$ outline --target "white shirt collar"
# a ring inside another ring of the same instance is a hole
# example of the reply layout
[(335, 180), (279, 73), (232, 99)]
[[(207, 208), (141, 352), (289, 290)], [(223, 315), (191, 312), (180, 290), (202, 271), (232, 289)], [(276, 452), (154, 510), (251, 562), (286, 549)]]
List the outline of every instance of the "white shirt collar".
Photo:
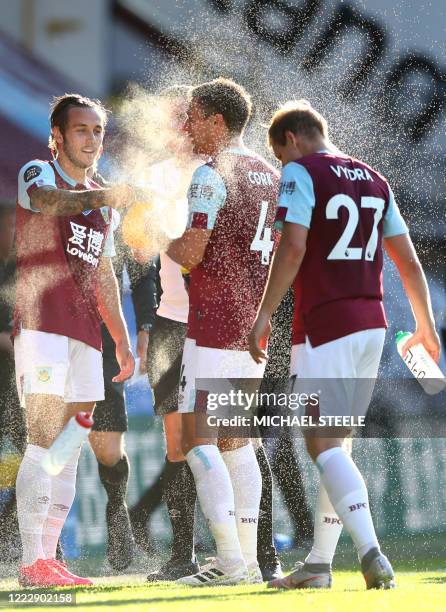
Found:
[(60, 165), (57, 160), (58, 159), (53, 159), (55, 160), (52, 160), (55, 167), (58, 173), (64, 181), (65, 181), (69, 184), (74, 187), (79, 183), (75, 180), (68, 176), (62, 169)]

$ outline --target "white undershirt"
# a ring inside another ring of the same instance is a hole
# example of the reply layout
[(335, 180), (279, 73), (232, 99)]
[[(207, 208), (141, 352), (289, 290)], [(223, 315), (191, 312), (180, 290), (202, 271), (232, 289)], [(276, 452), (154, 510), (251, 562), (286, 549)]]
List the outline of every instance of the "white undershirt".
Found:
[[(181, 236), (186, 227), (188, 209), (187, 192), (193, 172), (204, 162), (200, 160), (193, 160), (186, 166), (179, 164), (174, 157), (154, 165), (150, 168), (148, 176), (145, 182), (166, 204), (166, 211), (164, 231), (172, 238)], [(157, 314), (168, 319), (185, 323), (187, 322), (189, 307), (189, 301), (182, 274), (180, 265), (175, 262), (162, 251), (160, 257), (161, 264), (160, 275), (162, 294)]]

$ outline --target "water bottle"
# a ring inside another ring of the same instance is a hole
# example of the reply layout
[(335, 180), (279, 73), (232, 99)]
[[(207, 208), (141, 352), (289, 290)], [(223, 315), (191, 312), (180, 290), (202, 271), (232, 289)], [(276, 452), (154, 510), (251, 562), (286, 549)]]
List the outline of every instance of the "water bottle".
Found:
[(71, 418), (67, 424), (45, 454), (40, 464), (48, 474), (52, 476), (58, 475), (63, 469), (75, 452), (79, 450), (91, 431), (94, 422), (89, 412), (80, 412)]
[[(431, 357), (421, 343), (407, 349), (406, 355), (403, 359), (406, 365), (427, 393), (431, 395), (437, 394), (446, 388), (446, 379), (438, 366)], [(409, 332), (400, 331), (396, 334), (395, 341), (398, 352), (402, 358), (402, 349), (406, 342), (413, 334)]]

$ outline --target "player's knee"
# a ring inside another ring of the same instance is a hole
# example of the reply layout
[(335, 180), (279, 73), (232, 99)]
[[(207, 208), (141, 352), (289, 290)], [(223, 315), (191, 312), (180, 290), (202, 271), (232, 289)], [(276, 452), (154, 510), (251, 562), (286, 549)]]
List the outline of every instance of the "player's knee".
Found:
[(230, 438), (218, 439), (218, 447), (221, 452), (232, 451), (247, 445), (250, 443), (250, 439)]
[(251, 438), (251, 443), (253, 447), (255, 452), (262, 446), (262, 441), (260, 437), (255, 437), (257, 438)]
[(172, 429), (168, 430), (166, 428), (166, 451), (167, 457), (169, 461), (180, 461), (184, 460), (184, 456), (182, 446), (182, 437), (181, 430), (176, 430)]
[(26, 397), (26, 426), (28, 434), (28, 443), (48, 449), (60, 433), (64, 426), (64, 405), (62, 399), (56, 396), (46, 395), (35, 395)]
[(308, 437), (305, 441), (307, 450), (312, 460), (315, 462), (318, 456), (325, 451), (335, 447), (341, 447), (343, 442), (342, 438), (338, 439), (319, 437), (321, 438), (313, 437)]
[(28, 444), (36, 446), (43, 448), (49, 448), (53, 442), (53, 438), (47, 435), (42, 434), (38, 433), (28, 433)]
[(110, 449), (104, 448), (96, 449), (94, 450), (97, 461), (103, 465), (108, 467), (112, 467), (117, 464), (120, 460), (122, 456), (120, 449), (108, 448)]
[(325, 439), (309, 437), (305, 439), (307, 451), (313, 461), (315, 462), (319, 454), (325, 450), (325, 443), (324, 445)]
[(53, 443), (62, 430), (62, 424), (52, 424), (50, 421), (45, 428), (39, 427), (28, 427), (28, 443), (43, 448), (49, 448)]
[(183, 461), (184, 457), (181, 435), (170, 437), (166, 437), (166, 452), (168, 460), (172, 462)]
[(173, 448), (175, 449), (167, 449), (167, 457), (170, 463), (171, 462), (178, 462), (183, 461), (185, 460), (185, 456), (181, 445), (178, 447)]
[(194, 442), (187, 439), (182, 439), (181, 444), (181, 450), (184, 457), (186, 457), (187, 453), (195, 447), (195, 443)]
[(187, 454), (194, 448), (203, 444), (208, 445), (210, 441), (203, 439), (198, 439), (192, 435), (188, 435), (183, 433), (181, 445), (182, 452), (185, 458)]

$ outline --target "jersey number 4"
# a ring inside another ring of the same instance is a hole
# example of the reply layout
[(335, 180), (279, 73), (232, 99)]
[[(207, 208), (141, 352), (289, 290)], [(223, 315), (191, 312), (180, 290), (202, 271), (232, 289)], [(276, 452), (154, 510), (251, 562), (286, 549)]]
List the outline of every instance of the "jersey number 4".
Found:
[[(270, 256), (274, 246), (274, 242), (271, 239), (272, 229), (265, 226), (268, 210), (268, 201), (260, 201), (261, 206), (260, 215), (256, 231), (255, 236), (250, 246), (250, 250), (255, 251), (261, 251), (261, 264), (268, 265), (270, 261)], [(263, 237), (261, 236), (263, 231)]]
[[(363, 256), (363, 247), (349, 247), (359, 222), (359, 212), (358, 207), (354, 200), (349, 196), (344, 194), (340, 194), (332, 197), (328, 202), (326, 209), (326, 219), (338, 219), (338, 214), (341, 207), (347, 208), (349, 214), (347, 224), (340, 238), (328, 256), (327, 260), (360, 260)], [(360, 204), (361, 209), (374, 209), (374, 221), (372, 231), (365, 249), (365, 261), (371, 261), (374, 259), (378, 243), (378, 226), (383, 214), (385, 202), (383, 199), (369, 196), (362, 196)]]

